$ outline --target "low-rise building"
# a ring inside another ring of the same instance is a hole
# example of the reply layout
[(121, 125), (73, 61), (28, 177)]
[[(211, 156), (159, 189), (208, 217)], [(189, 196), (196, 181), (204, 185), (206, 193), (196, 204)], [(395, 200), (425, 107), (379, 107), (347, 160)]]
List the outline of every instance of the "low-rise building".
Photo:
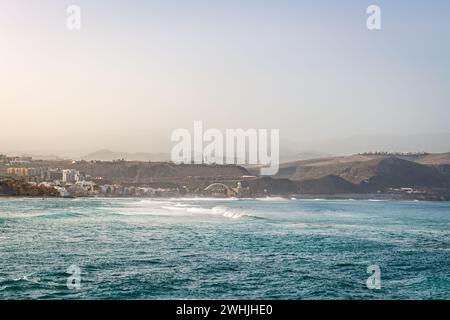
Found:
[(64, 198), (70, 197), (72, 196), (70, 192), (66, 190), (66, 188), (58, 186), (53, 186), (59, 193), (61, 197), (66, 197)]
[(71, 194), (72, 195), (77, 197), (82, 196), (80, 197), (87, 196), (92, 196), (98, 194), (98, 192), (96, 189), (96, 185), (94, 182), (84, 181), (79, 181), (69, 186), (66, 183), (66, 188)]
[(73, 182), (77, 182), (81, 180), (81, 175), (79, 171), (78, 170), (70, 169), (65, 169), (63, 170), (62, 171), (62, 180), (64, 183)]
[(7, 173), (8, 175), (12, 175), (24, 177), (29, 176), (41, 176), (44, 172), (45, 170), (41, 168), (36, 168), (16, 167), (9, 167), (11, 168), (7, 168)]
[(58, 169), (49, 169), (46, 173), (46, 180), (49, 181), (62, 181), (63, 177), (62, 170)]

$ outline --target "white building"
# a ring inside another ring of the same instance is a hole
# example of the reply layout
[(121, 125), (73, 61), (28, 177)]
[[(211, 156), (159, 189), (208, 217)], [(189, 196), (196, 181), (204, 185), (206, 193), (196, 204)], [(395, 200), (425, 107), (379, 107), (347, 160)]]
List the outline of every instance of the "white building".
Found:
[(80, 188), (85, 190), (86, 191), (94, 191), (94, 189), (96, 185), (94, 182), (86, 181), (79, 181), (74, 185)]
[(79, 171), (72, 169), (66, 169), (62, 170), (62, 180), (64, 183), (73, 182), (77, 182), (81, 180), (81, 176)]
[(61, 197), (69, 197), (71, 196), (70, 192), (69, 192), (65, 189), (67, 188), (56, 186), (53, 187), (59, 192)]

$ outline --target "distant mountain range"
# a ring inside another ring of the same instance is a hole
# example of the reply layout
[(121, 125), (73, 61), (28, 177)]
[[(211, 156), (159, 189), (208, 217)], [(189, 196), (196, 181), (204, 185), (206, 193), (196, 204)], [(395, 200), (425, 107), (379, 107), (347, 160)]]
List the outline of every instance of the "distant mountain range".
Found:
[(104, 149), (105, 150), (100, 150), (86, 155), (80, 158), (83, 160), (90, 160), (109, 161), (121, 159), (124, 159), (128, 161), (170, 161), (170, 154), (164, 153), (154, 153), (138, 152), (134, 153), (120, 152), (115, 152), (110, 150)]
[[(104, 149), (102, 150), (96, 151), (80, 157), (80, 159), (85, 160), (111, 161), (113, 160), (124, 159), (128, 161), (170, 161), (170, 153), (154, 153), (138, 152), (134, 153), (120, 152)], [(298, 160), (302, 160), (323, 157), (330, 155), (317, 152), (297, 152), (297, 151), (282, 147), (280, 150), (280, 162), (286, 162)], [(35, 156), (32, 158), (41, 159), (43, 157)]]
[(301, 143), (296, 145), (297, 149), (310, 150), (314, 150), (318, 152), (323, 152), (334, 155), (347, 155), (371, 151), (404, 152), (413, 152), (422, 151), (430, 153), (441, 153), (450, 151), (450, 133), (431, 133), (429, 134), (401, 135), (375, 134), (373, 135), (358, 135), (342, 138), (320, 141), (314, 141)]
[[(333, 155), (348, 155), (372, 151), (403, 152), (418, 152), (422, 151), (430, 153), (442, 153), (450, 150), (450, 133), (432, 133), (428, 134), (402, 135), (372, 134), (374, 135), (358, 135), (342, 138), (323, 140), (316, 140), (312, 138), (301, 139), (294, 136), (290, 141), (285, 139), (281, 141), (280, 154), (280, 162), (283, 163), (311, 159), (329, 157)], [(107, 149), (103, 149), (81, 156), (43, 155), (31, 154), (31, 152), (22, 153), (18, 152), (11, 152), (7, 154), (20, 154), (24, 156), (31, 156), (35, 159), (50, 160), (58, 160), (64, 158), (68, 159), (72, 158), (76, 159), (108, 161), (122, 159), (133, 161), (170, 161), (170, 150), (166, 152), (153, 153), (147, 152), (132, 152), (112, 151)]]

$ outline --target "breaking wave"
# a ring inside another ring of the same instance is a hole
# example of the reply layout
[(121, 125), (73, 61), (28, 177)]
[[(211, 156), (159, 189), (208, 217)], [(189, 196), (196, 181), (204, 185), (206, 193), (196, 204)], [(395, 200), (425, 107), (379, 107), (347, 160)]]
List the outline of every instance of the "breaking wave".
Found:
[[(245, 210), (241, 208), (234, 208), (224, 205), (217, 205), (212, 207), (205, 203), (191, 203), (195, 201), (184, 199), (184, 203), (179, 203), (180, 199), (176, 201), (164, 200), (150, 200), (146, 199), (138, 202), (134, 202), (125, 203), (119, 208), (114, 208), (114, 214), (133, 216), (145, 215), (154, 216), (212, 216), (229, 218), (234, 219), (238, 219), (247, 216), (252, 216), (249, 210)], [(201, 198), (201, 201), (208, 201), (208, 198)], [(231, 200), (228, 197), (224, 202)]]

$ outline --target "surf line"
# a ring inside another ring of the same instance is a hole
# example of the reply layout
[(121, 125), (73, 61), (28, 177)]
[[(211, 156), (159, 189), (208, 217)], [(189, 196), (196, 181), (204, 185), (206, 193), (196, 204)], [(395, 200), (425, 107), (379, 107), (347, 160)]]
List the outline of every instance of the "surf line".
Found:
[(204, 318), (208, 317), (211, 307), (192, 307), (188, 306), (185, 304), (183, 304), (182, 308), (181, 306), (177, 307), (176, 315), (203, 315)]

